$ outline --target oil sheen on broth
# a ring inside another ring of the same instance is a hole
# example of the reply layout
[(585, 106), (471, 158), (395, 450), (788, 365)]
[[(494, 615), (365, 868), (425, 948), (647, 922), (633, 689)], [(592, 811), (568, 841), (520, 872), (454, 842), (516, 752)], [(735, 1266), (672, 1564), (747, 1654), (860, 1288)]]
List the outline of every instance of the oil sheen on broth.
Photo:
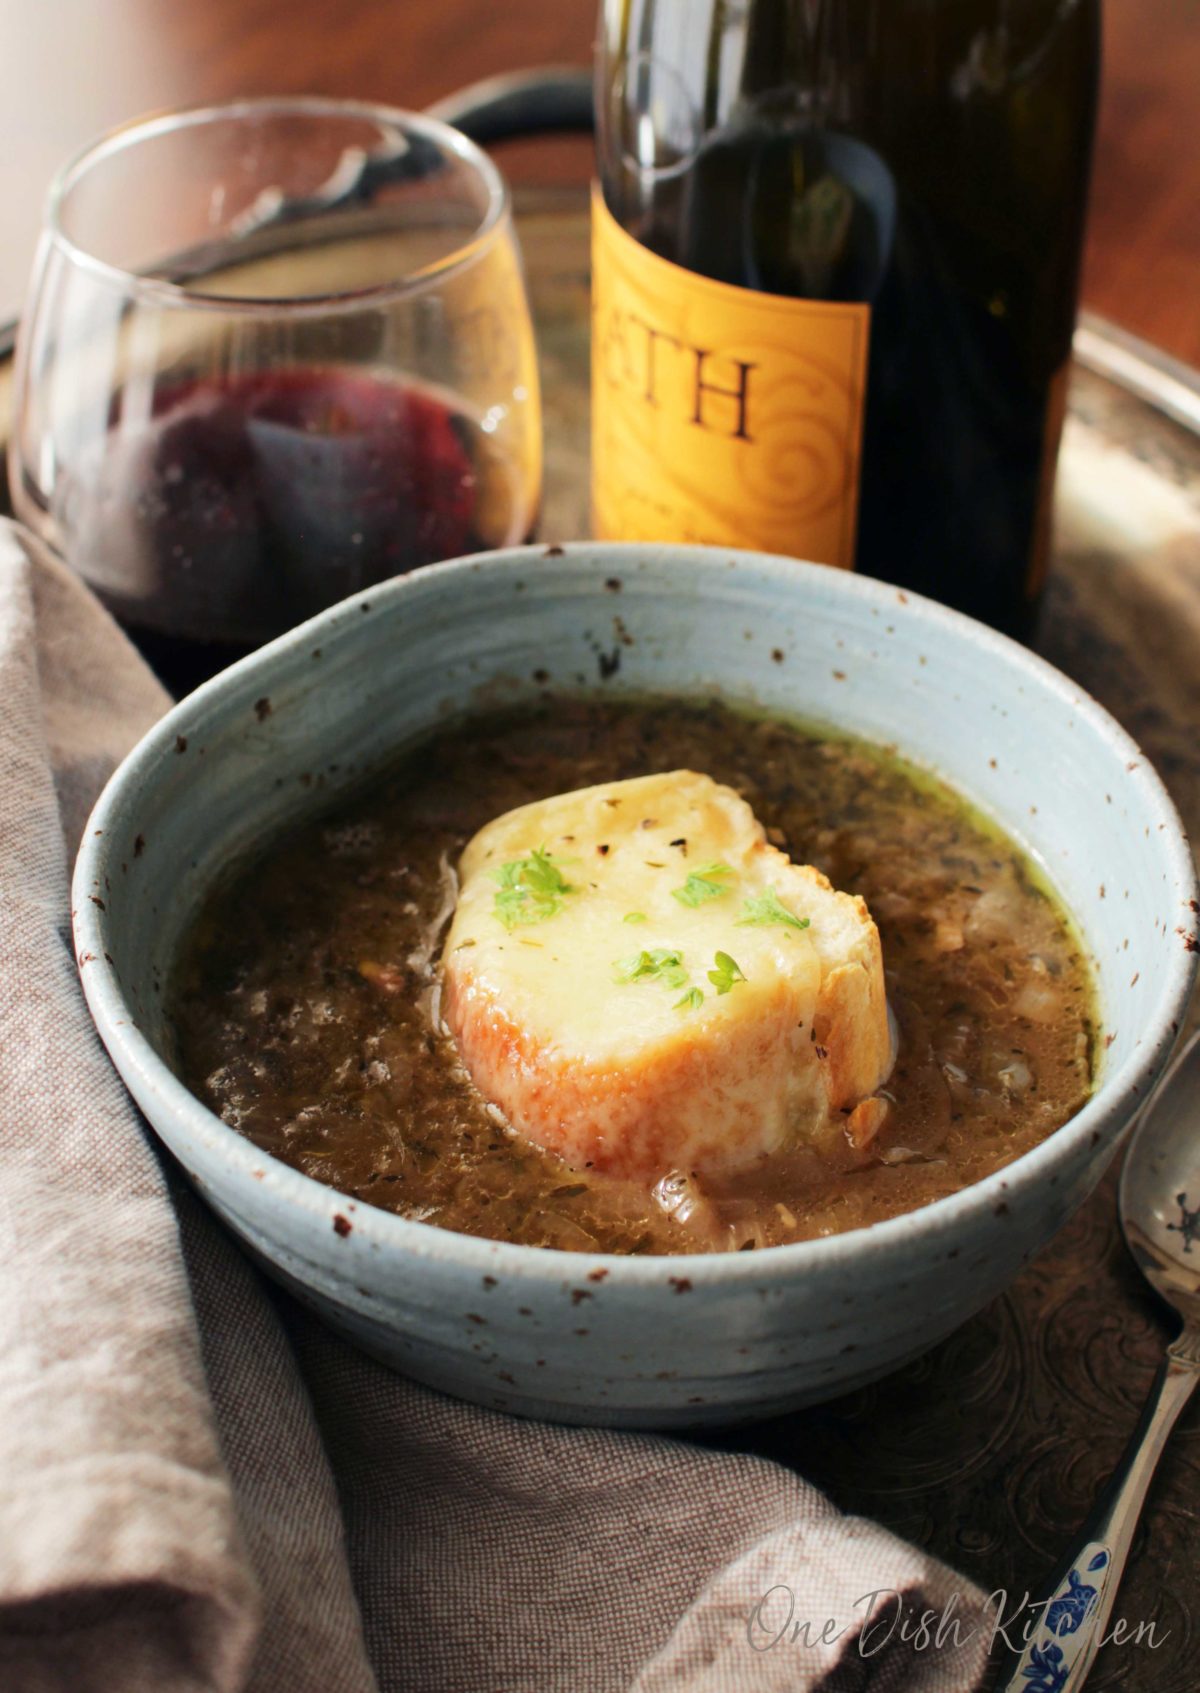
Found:
[[(172, 999), (180, 1072), (196, 1094), (263, 1150), (362, 1201), (455, 1230), (539, 1246), (632, 1253), (743, 1250), (846, 1231), (902, 1213), (970, 1185), (1035, 1145), (1077, 1111), (1090, 1092), (1095, 1023), (1090, 975), (1068, 920), (1024, 856), (947, 788), (880, 748), (713, 704), (592, 700), (548, 699), (532, 711), (480, 720), (431, 740), (338, 809), (305, 823), (233, 873), (208, 902), (186, 947)], [(572, 1169), (507, 1132), (501, 1115), (476, 1092), (439, 1020), (438, 952), (453, 901), (451, 869), (469, 838), (491, 818), (531, 800), (583, 786), (682, 767), (705, 772), (744, 795), (776, 844), (867, 902), (881, 933), (889, 999), (900, 1026), (899, 1058), (884, 1090), (891, 1111), (870, 1152), (789, 1150), (748, 1171), (699, 1183), (686, 1172), (670, 1173), (663, 1204), (642, 1186)]]

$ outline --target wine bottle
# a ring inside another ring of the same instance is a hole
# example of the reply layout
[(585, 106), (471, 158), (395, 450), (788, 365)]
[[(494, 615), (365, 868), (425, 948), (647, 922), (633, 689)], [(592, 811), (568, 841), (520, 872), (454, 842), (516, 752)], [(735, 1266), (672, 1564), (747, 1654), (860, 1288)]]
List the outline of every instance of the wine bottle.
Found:
[(593, 502), (595, 531), (603, 537), (750, 546), (850, 568), (929, 594), (1021, 636), (1029, 634), (1047, 560), (1051, 500), (1074, 322), (1099, 71), (1100, 0), (603, 0), (597, 67), (598, 184), (593, 207)]

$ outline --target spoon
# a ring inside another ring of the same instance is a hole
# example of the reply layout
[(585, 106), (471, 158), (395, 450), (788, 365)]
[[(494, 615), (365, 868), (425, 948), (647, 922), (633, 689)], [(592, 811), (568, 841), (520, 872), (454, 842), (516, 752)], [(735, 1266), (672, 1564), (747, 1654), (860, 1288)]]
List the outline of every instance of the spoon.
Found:
[(1119, 1212), (1126, 1243), (1147, 1280), (1182, 1319), (1183, 1327), (1161, 1362), (1139, 1422), (1118, 1467), (1103, 1490), (1070, 1555), (1057, 1570), (1046, 1602), (1021, 1651), (1010, 1658), (996, 1684), (996, 1693), (1075, 1693), (1083, 1686), (1105, 1633), (1149, 1484), (1170, 1433), (1200, 1377), (1200, 1031), (1187, 1044), (1149, 1104), (1128, 1148), (1119, 1190)]

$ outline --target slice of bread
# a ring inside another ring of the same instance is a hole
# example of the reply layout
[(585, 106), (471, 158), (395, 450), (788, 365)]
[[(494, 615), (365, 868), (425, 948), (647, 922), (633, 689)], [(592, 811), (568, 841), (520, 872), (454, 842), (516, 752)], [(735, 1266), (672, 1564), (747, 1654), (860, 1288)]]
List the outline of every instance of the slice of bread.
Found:
[(462, 854), (458, 904), (444, 949), (443, 1010), (476, 1086), (518, 1133), (574, 1165), (652, 1183), (671, 1170), (702, 1173), (745, 1167), (796, 1141), (846, 1131), (860, 1143), (883, 1117), (877, 1103), (857, 1113), (888, 1075), (892, 1057), (879, 936), (863, 900), (837, 892), (817, 870), (795, 865), (770, 843), (746, 801), (705, 775), (682, 770), (557, 795), (507, 813), (481, 829)]

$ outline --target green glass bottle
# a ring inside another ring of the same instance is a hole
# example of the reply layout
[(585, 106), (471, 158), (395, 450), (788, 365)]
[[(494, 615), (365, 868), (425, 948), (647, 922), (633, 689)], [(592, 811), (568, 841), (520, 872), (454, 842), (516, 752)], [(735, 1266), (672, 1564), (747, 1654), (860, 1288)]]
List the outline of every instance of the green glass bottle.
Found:
[(759, 546), (845, 565), (936, 597), (1018, 635), (1028, 635), (1041, 586), (1076, 304), (1099, 70), (1100, 0), (606, 0), (601, 9), (597, 91), (599, 186), (595, 256), (594, 495), (599, 533), (627, 538), (686, 538)]

